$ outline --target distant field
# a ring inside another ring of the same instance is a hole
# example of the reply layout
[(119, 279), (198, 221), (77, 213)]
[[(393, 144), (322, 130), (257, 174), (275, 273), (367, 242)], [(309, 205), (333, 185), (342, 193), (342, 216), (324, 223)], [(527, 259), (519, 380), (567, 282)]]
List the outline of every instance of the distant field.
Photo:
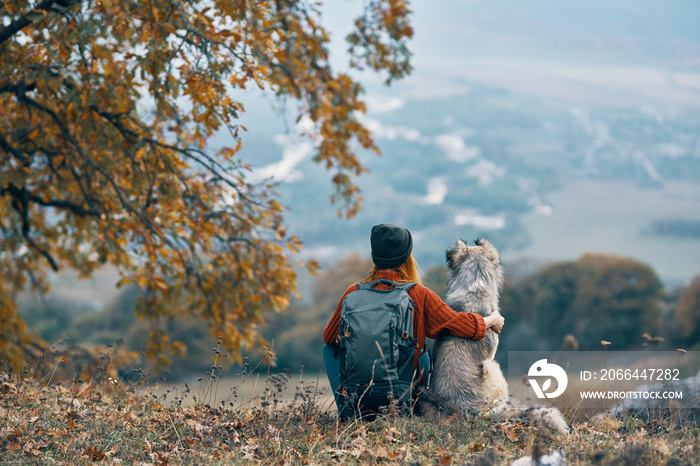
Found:
[(552, 260), (572, 260), (587, 252), (601, 252), (615, 254), (636, 259), (651, 266), (664, 281), (678, 283), (700, 274), (700, 239), (648, 236), (641, 231), (652, 221), (659, 218), (678, 217), (700, 218), (700, 186), (684, 182), (669, 183), (663, 188), (643, 188), (633, 182), (586, 180), (572, 183), (549, 196), (549, 203), (554, 208), (551, 216), (529, 214), (521, 218), (532, 237), (532, 244), (524, 250), (503, 254), (506, 260), (524, 257)]
[[(167, 406), (173, 402), (177, 402), (176, 398), (181, 399), (184, 406), (194, 406), (195, 402), (194, 398), (203, 403), (218, 406), (223, 402), (228, 407), (230, 402), (236, 407), (247, 407), (257, 406), (263, 401), (272, 402), (273, 394), (281, 406), (293, 401), (298, 393), (304, 392), (308, 396), (314, 398), (322, 409), (336, 409), (325, 373), (301, 376), (298, 372), (285, 379), (283, 374), (273, 374), (267, 375), (263, 373), (244, 378), (240, 376), (229, 376), (214, 380), (212, 384), (207, 384), (207, 380), (198, 381), (196, 377), (182, 382), (167, 382), (154, 386), (149, 389), (152, 394), (162, 398), (162, 404)], [(190, 389), (189, 393), (185, 393), (185, 382)]]

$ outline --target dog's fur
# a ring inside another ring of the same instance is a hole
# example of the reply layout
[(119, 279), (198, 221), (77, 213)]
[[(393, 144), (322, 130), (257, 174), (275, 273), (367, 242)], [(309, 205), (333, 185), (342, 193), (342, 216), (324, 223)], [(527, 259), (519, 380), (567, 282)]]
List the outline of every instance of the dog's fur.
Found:
[[(430, 401), (424, 400), (419, 401), (421, 411), (432, 417), (443, 411), (450, 413), (456, 411), (464, 413), (473, 409), (490, 409), (500, 417), (515, 414), (516, 408), (508, 398), (508, 387), (500, 366), (494, 359), (499, 340), (498, 334), (489, 328), (483, 339), (477, 340), (456, 337), (446, 334), (439, 336), (435, 343), (433, 354), (434, 366), (426, 396)], [(471, 312), (486, 316), (499, 312), (499, 294), (503, 281), (503, 273), (498, 250), (487, 240), (479, 238), (471, 248), (463, 240), (457, 240), (454, 246), (446, 251), (446, 256), (449, 276), (446, 303), (457, 312)], [(568, 431), (568, 425), (558, 410), (547, 408), (533, 408), (522, 411), (541, 419), (551, 428), (560, 432)]]

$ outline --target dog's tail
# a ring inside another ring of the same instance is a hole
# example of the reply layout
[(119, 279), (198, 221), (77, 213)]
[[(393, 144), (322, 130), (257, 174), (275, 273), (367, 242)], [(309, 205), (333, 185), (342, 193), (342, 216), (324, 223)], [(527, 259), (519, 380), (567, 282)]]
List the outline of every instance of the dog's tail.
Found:
[(436, 417), (442, 417), (460, 413), (462, 412), (459, 407), (429, 390), (425, 388), (420, 388), (417, 399), (419, 411), (422, 415), (426, 415), (432, 418)]
[(493, 410), (494, 415), (498, 418), (516, 418), (525, 422), (532, 422), (535, 426), (539, 427), (543, 426), (555, 433), (561, 434), (570, 432), (570, 426), (560, 411), (554, 407), (548, 407), (536, 405), (526, 405), (517, 400), (511, 399), (511, 400), (494, 405)]
[[(570, 426), (562, 414), (557, 408), (534, 405), (524, 405), (516, 399), (503, 402), (495, 402), (488, 411), (494, 418), (499, 420), (510, 419), (518, 419), (527, 423), (531, 422), (538, 427), (544, 427), (556, 434), (562, 434), (570, 432)], [(422, 389), (417, 400), (419, 411), (422, 416), (426, 416), (434, 420), (442, 419), (455, 414), (466, 414), (459, 407), (440, 397), (428, 390)], [(474, 408), (474, 412), (481, 411)]]

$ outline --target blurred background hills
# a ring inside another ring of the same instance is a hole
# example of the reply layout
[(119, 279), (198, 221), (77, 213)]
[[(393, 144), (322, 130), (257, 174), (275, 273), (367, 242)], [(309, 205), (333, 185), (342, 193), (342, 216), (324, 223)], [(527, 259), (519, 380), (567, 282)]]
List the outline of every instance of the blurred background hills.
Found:
[[(311, 145), (282, 129), (273, 139), (263, 131), (269, 118), (269, 105), (248, 105), (250, 135), (243, 152), (260, 160), (260, 172), (284, 181), (279, 190), (287, 207), (290, 226), (304, 238), (310, 255), (342, 257), (349, 250), (368, 252), (368, 231), (373, 224), (386, 221), (402, 224), (415, 232), (418, 261), (426, 267), (441, 262), (444, 249), (458, 237), (489, 236), (508, 258), (533, 256), (544, 259), (573, 259), (588, 251), (610, 252), (633, 257), (651, 264), (666, 280), (683, 280), (700, 271), (697, 234), (700, 211), (700, 20), (700, 7), (690, 2), (649, 2), (642, 7), (633, 2), (467, 2), (454, 1), (431, 5), (415, 4), (414, 74), (390, 89), (370, 80), (367, 89), (369, 109), (365, 119), (384, 153), (380, 158), (368, 153), (364, 159), (371, 172), (359, 178), (366, 209), (349, 221), (339, 219), (326, 204), (329, 182), (310, 161)], [(335, 3), (327, 20), (334, 25), (349, 17)], [(282, 158), (258, 159), (258, 153), (275, 154), (275, 143)], [(343, 37), (343, 28), (333, 26), (334, 35)], [(349, 10), (356, 4), (347, 2), (337, 2)]]
[[(316, 258), (323, 267), (316, 278), (300, 272), (300, 287), (304, 299), (283, 316), (271, 316), (267, 339), (275, 340), (280, 365), (319, 367), (320, 333), (344, 288), (368, 271), (370, 226), (383, 222), (402, 224), (415, 234), (414, 252), (431, 285), (438, 289), (443, 281), (444, 250), (457, 239), (489, 238), (500, 250), (510, 278), (502, 303), (510, 325), (504, 332), (502, 349), (558, 349), (567, 334), (573, 334), (584, 348), (606, 337), (605, 332), (624, 327), (618, 350), (645, 343), (641, 333), (663, 330), (666, 343), (691, 346), (700, 340), (700, 333), (681, 329), (682, 323), (700, 319), (700, 300), (691, 280), (700, 274), (700, 4), (693, 0), (653, 1), (485, 1), (451, 1), (414, 3), (413, 75), (389, 88), (368, 75), (365, 80), (368, 111), (364, 118), (383, 154), (361, 154), (369, 172), (358, 179), (365, 208), (354, 219), (339, 219), (329, 200), (332, 189), (327, 172), (312, 162), (313, 146), (299, 133), (309, 129), (305, 121), (294, 122), (294, 102), (278, 102), (271, 96), (246, 94), (242, 158), (254, 167), (248, 178), (255, 182), (276, 181), (289, 229), (305, 241), (302, 258)], [(115, 290), (116, 274), (106, 269), (89, 280), (78, 281), (68, 272), (53, 277), (54, 292), (41, 301), (28, 295), (21, 304), (26, 319), (49, 342), (68, 336), (78, 343), (108, 343), (121, 337), (135, 350), (146, 333), (131, 311), (137, 289)], [(340, 0), (325, 4), (322, 16), (333, 37), (333, 57), (344, 53), (343, 38), (361, 7), (358, 1)], [(178, 377), (196, 368), (198, 354), (211, 348), (213, 339), (193, 322), (175, 322), (170, 329), (175, 338), (187, 339), (192, 360), (172, 373)], [(553, 309), (573, 319), (557, 328), (524, 325), (528, 319), (548, 319)], [(600, 334), (589, 321), (611, 313), (622, 317)], [(622, 276), (626, 284), (590, 303), (583, 298), (616, 282)], [(565, 297), (557, 301), (527, 289), (547, 290)], [(213, 145), (229, 144), (222, 135)], [(508, 330), (520, 340), (509, 343)], [(547, 331), (552, 340), (540, 338)]]

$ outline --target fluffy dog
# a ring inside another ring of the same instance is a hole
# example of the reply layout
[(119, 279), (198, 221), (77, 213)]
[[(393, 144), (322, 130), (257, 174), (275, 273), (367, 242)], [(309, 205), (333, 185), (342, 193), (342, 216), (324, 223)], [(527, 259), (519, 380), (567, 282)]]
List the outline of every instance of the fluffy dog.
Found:
[[(497, 416), (516, 415), (516, 407), (509, 400), (507, 383), (499, 364), (494, 359), (499, 340), (498, 334), (489, 328), (482, 340), (475, 340), (455, 337), (447, 334), (439, 336), (433, 350), (434, 367), (426, 397), (431, 401), (420, 400), (420, 411), (432, 416), (440, 411), (455, 412), (466, 412), (472, 409), (492, 409)], [(499, 294), (504, 279), (498, 250), (487, 240), (479, 238), (471, 248), (463, 240), (457, 240), (454, 246), (446, 251), (446, 257), (449, 275), (446, 302), (456, 312), (471, 312), (486, 316), (499, 312)], [(521, 412), (533, 415), (556, 431), (563, 432), (568, 431), (568, 425), (558, 410), (547, 408), (529, 408)]]

